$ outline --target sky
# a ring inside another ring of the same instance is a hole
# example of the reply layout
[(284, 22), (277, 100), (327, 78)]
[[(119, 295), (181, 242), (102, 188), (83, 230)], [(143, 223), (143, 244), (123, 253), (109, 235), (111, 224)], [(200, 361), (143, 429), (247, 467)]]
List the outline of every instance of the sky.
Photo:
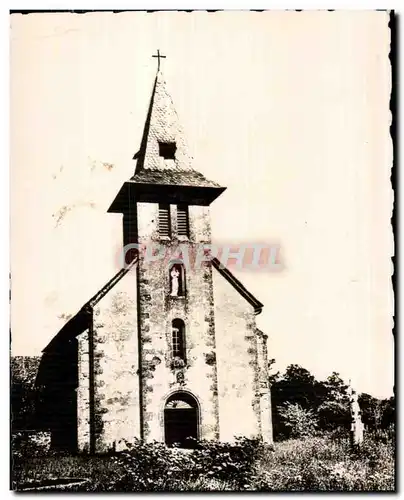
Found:
[(276, 359), (275, 369), (283, 371), (290, 363), (300, 364), (322, 380), (335, 370), (358, 390), (381, 398), (392, 395), (394, 368), (392, 268), (393, 239), (390, 222), (393, 198), (390, 182), (392, 156), (389, 103), (391, 86), (388, 17), (383, 11), (230, 12), (195, 12), (51, 14), (11, 15), (10, 69), (11, 285), (12, 355), (37, 355), (71, 316), (116, 272), (122, 232), (120, 215), (106, 212), (122, 184), (134, 173), (133, 155), (138, 151), (156, 70), (156, 49), (167, 55), (161, 66), (197, 169), (228, 189), (211, 205), (213, 242), (278, 243), (284, 269), (280, 272), (233, 272), (265, 306), (257, 321), (258, 326), (269, 335), (269, 357)]

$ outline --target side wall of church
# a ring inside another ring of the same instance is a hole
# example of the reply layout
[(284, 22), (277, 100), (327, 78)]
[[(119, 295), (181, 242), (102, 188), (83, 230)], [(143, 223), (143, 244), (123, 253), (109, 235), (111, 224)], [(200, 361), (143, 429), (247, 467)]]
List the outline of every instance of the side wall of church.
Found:
[(215, 269), (213, 276), (215, 315), (217, 360), (219, 406), (220, 441), (233, 441), (236, 436), (243, 436), (253, 438), (261, 435), (261, 410), (259, 390), (260, 367), (258, 361), (258, 349), (254, 310), (229, 282)]
[(261, 417), (260, 421), (262, 438), (265, 443), (273, 443), (272, 422), (272, 417), (271, 396), (268, 375), (268, 365), (267, 342), (267, 335), (263, 334), (260, 330), (257, 330), (258, 364), (260, 375), (259, 385), (260, 407), (260, 413)]
[[(175, 256), (175, 249), (181, 243), (187, 246), (192, 260), (197, 244), (210, 241), (209, 207), (195, 206), (189, 207), (190, 239), (176, 238), (176, 206), (171, 204), (172, 238), (162, 241), (158, 234), (158, 204), (148, 203), (138, 203), (138, 220), (139, 242), (147, 245), (152, 241), (165, 247), (165, 259), (163, 255), (154, 262), (141, 262), (138, 269), (140, 309), (139, 317), (142, 340), (142, 358), (144, 438), (147, 441), (155, 440), (164, 441), (164, 405), (169, 395), (176, 391), (187, 391), (197, 399), (200, 408), (199, 437), (203, 439), (218, 439), (218, 422), (215, 329), (213, 310), (212, 271), (211, 265), (187, 268), (185, 272), (186, 297), (171, 297), (168, 264), (171, 258)], [(172, 346), (172, 321), (177, 318), (185, 322), (185, 339), (186, 357), (185, 366), (173, 367)]]
[(79, 452), (90, 452), (90, 373), (89, 338), (89, 331), (87, 330), (77, 337), (78, 343), (78, 377), (77, 400), (77, 443)]
[(140, 438), (140, 428), (139, 383), (137, 303), (137, 289), (136, 271), (132, 268), (99, 303), (94, 309), (94, 377), (95, 435), (96, 451), (101, 452), (113, 449), (121, 449), (125, 447), (125, 441), (132, 442), (136, 438)]

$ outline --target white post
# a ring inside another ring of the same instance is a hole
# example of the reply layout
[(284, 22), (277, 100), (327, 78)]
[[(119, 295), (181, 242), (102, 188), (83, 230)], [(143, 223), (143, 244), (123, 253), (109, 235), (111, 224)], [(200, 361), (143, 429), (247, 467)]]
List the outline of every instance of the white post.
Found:
[(364, 433), (364, 427), (363, 423), (361, 419), (361, 414), (360, 407), (358, 401), (358, 397), (355, 391), (351, 389), (350, 393), (350, 402), (351, 424), (351, 447), (355, 448), (361, 445), (363, 441)]

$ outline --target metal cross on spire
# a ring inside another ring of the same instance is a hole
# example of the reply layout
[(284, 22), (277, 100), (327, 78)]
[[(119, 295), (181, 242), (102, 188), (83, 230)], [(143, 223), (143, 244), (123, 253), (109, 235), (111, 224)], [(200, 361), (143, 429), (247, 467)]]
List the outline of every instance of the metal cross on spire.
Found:
[(158, 66), (157, 71), (161, 70), (160, 69), (160, 59), (162, 58), (166, 58), (166, 56), (165, 55), (161, 55), (159, 50), (157, 50), (157, 55), (152, 55), (152, 57), (157, 57), (158, 59)]

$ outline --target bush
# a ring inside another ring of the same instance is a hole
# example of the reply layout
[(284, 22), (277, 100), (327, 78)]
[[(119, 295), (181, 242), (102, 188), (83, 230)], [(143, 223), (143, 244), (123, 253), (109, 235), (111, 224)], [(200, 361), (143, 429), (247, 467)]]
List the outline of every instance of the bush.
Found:
[(196, 474), (198, 476), (203, 474), (206, 477), (230, 482), (234, 485), (236, 489), (243, 489), (251, 482), (255, 461), (263, 451), (263, 445), (261, 441), (257, 439), (239, 438), (234, 444), (214, 442), (202, 442), (199, 449), (192, 457)]
[(50, 447), (51, 437), (49, 432), (33, 431), (21, 431), (12, 433), (11, 440), (12, 462), (12, 476), (13, 482), (20, 482), (23, 472), (23, 467), (26, 460), (33, 457), (38, 458), (44, 457), (50, 454)]
[(143, 443), (138, 441), (133, 444), (127, 443), (128, 450), (117, 454), (112, 460), (117, 465), (120, 472), (118, 477), (114, 477), (112, 483), (99, 485), (99, 488), (109, 491), (161, 491), (167, 489), (176, 479), (180, 475), (183, 468), (186, 470), (185, 456), (178, 453), (177, 450), (167, 448), (163, 443)]
[(10, 358), (10, 379), (11, 385), (10, 389), (11, 417), (11, 424), (13, 432), (24, 430), (34, 429), (36, 425), (36, 404), (38, 397), (38, 390), (35, 386), (35, 381), (40, 361), (40, 357), (16, 356)]
[(278, 410), (284, 430), (284, 438), (297, 438), (314, 436), (315, 435), (318, 424), (316, 416), (313, 411), (302, 408), (298, 403), (286, 403), (283, 407), (278, 408)]
[(209, 491), (212, 484), (222, 484), (223, 489), (239, 490), (248, 488), (253, 476), (253, 470), (255, 462), (263, 447), (259, 440), (242, 438), (237, 440), (235, 444), (211, 442), (207, 441), (197, 443), (195, 450), (186, 450), (175, 448), (167, 448), (164, 444), (156, 442), (150, 443), (143, 443), (139, 441), (134, 444), (127, 444), (128, 450), (117, 454), (112, 459), (121, 472), (110, 484), (97, 485), (96, 490), (102, 489), (109, 491), (164, 491), (183, 490), (187, 488), (195, 490), (198, 483), (201, 489), (204, 483)]
[(19, 475), (14, 474), (14, 484), (42, 483), (61, 478), (89, 478), (88, 484), (74, 486), (74, 491), (243, 491), (247, 490), (270, 491), (394, 491), (395, 485), (394, 440), (392, 433), (365, 434), (363, 445), (352, 451), (347, 436), (341, 435), (338, 440), (332, 438), (332, 434), (285, 441), (272, 448), (256, 440), (240, 439), (234, 444), (205, 442), (198, 443), (195, 450), (168, 448), (163, 443), (135, 443), (126, 451), (108, 455), (86, 456), (37, 456), (22, 460)]
[(43, 456), (49, 453), (51, 440), (51, 436), (50, 432), (38, 431), (20, 431), (12, 434), (12, 440), (11, 440), (13, 456), (15, 459), (36, 456)]

